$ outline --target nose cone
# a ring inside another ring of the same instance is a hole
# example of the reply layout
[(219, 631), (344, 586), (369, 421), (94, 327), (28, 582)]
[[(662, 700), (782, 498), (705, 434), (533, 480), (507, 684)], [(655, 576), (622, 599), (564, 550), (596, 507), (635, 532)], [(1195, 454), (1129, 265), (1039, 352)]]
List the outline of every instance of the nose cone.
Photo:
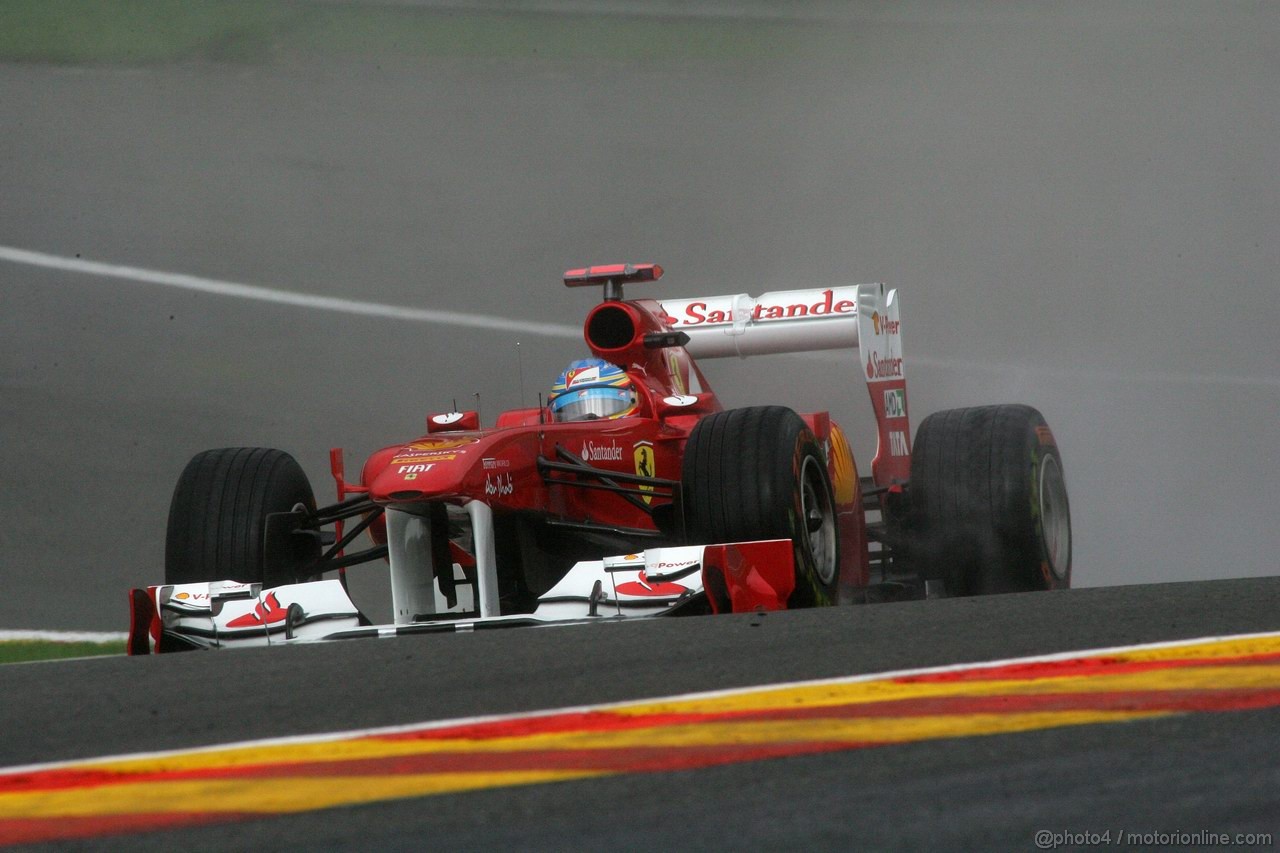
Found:
[(371, 484), (370, 495), (375, 502), (384, 503), (467, 496), (466, 483), (473, 467), (479, 466), (481, 455), (478, 451), (482, 443), (481, 434), (452, 434), (440, 436), (427, 436), (405, 445), (395, 454)]
[(480, 500), (492, 506), (527, 509), (537, 505), (546, 496), (537, 467), (538, 449), (538, 427), (426, 436), (395, 450), (370, 485), (370, 496), (374, 502), (385, 504), (443, 500)]

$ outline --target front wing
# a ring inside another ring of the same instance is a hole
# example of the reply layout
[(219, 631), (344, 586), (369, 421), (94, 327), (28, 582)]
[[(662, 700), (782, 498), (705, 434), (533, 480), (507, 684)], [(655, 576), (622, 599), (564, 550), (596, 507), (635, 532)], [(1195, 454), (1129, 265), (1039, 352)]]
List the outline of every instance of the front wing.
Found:
[(490, 617), (433, 618), (375, 627), (360, 613), (339, 580), (322, 580), (263, 589), (261, 585), (227, 581), (155, 586), (131, 590), (131, 623), (128, 645), (130, 655), (195, 649), (267, 646), (354, 638), (656, 617), (706, 609), (694, 606), (705, 602), (713, 613), (785, 610), (795, 582), (793, 547), (791, 540), (761, 541), (661, 548), (577, 563), (553, 588), (541, 596), (533, 613)]

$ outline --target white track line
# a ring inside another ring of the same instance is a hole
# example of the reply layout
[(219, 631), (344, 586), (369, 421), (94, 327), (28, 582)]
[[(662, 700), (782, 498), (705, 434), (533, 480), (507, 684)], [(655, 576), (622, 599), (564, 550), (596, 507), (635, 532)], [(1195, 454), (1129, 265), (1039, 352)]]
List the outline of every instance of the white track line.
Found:
[[(246, 748), (311, 744), (348, 740), (363, 737), (393, 735), (517, 719), (534, 719), (552, 716), (624, 708), (636, 705), (711, 699), (760, 692), (829, 685), (842, 685), (913, 676), (964, 671), (978, 671), (1019, 664), (1042, 663), (1218, 642), (1280, 637), (1280, 632), (1270, 632), (1216, 636), (1089, 649), (969, 663), (943, 665), (846, 676), (685, 693), (672, 696), (644, 698), (526, 712), (486, 715), (305, 735), (288, 736), (240, 741), (186, 748), (82, 758), (0, 768), (0, 776), (56, 769), (62, 767), (133, 760), (145, 760)], [(201, 652), (201, 654), (237, 654), (241, 652)]]
[[(357, 315), (468, 328), (476, 328), (555, 338), (581, 339), (581, 328), (569, 325), (531, 322), (492, 316), (426, 309), (329, 297), (188, 275), (65, 257), (0, 245), (0, 259), (15, 263), (170, 287), (218, 295)], [(1113, 371), (1088, 368), (1056, 367), (965, 361), (909, 355), (909, 364), (937, 370), (1008, 375), (1047, 376), (1065, 380), (1122, 383), (1235, 386), (1280, 389), (1280, 377), (1138, 371)], [(804, 353), (802, 357), (827, 361), (845, 361), (845, 353)]]
[(46, 630), (0, 630), (0, 642), (23, 641), (110, 643), (127, 640), (128, 634), (123, 632), (50, 631)]
[(557, 338), (580, 338), (582, 333), (579, 327), (561, 324), (541, 323), (468, 313), (425, 309), (329, 297), (188, 275), (58, 256), (0, 245), (0, 259), (20, 264), (157, 285), (224, 296), (356, 315), (468, 328), (475, 328)]

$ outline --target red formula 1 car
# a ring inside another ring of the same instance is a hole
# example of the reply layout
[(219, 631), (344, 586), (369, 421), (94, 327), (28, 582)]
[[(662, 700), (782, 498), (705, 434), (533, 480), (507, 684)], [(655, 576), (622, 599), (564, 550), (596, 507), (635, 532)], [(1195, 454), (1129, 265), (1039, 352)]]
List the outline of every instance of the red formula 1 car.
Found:
[[(924, 420), (911, 443), (897, 294), (875, 285), (674, 300), (624, 299), (623, 286), (659, 279), (662, 268), (650, 264), (601, 266), (568, 271), (566, 286), (602, 286), (605, 298), (588, 313), (583, 334), (593, 357), (575, 363), (561, 376), (545, 406), (504, 412), (490, 428), (473, 411), (429, 415), (427, 434), (371, 454), (356, 483), (347, 483), (340, 449), (330, 451), (339, 502), (318, 509), (306, 476), (292, 457), (276, 449), (211, 449), (194, 457), (179, 479), (169, 514), (164, 584), (132, 591), (131, 653), (561, 622), (781, 609), (892, 599), (1067, 587), (1070, 579), (1070, 518), (1060, 456), (1052, 433), (1037, 410), (1021, 405), (983, 406), (935, 413)], [(851, 350), (869, 391), (879, 434), (869, 477), (860, 477), (845, 434), (826, 412), (800, 414), (778, 405), (724, 410), (695, 359), (830, 349)], [(373, 627), (345, 593), (348, 566), (389, 563), (394, 625)], [(352, 554), (352, 543), (366, 531), (373, 546)]]

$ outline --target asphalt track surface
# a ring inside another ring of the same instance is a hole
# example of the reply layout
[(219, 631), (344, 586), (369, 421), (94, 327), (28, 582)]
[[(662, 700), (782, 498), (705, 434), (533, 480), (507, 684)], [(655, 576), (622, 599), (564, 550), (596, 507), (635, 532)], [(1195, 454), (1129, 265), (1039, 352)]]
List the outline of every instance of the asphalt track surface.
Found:
[[(575, 705), (734, 687), (1146, 642), (1280, 629), (1280, 579), (1249, 579), (851, 607), (832, 610), (385, 640), (233, 653), (19, 665), (0, 668), (0, 695), (23, 698), (0, 709), (2, 740), (0, 766)], [(67, 849), (353, 849), (417, 849), (426, 843), (448, 849), (646, 849), (903, 848), (1032, 849), (1035, 831), (1260, 832), (1280, 830), (1279, 711), (1272, 709), (939, 741), (670, 773), (647, 774), (415, 799), (236, 824), (66, 844)]]
[[(670, 270), (660, 295), (679, 296), (881, 280), (903, 288), (913, 417), (954, 405), (1018, 399), (1043, 409), (1062, 443), (1076, 524), (1077, 584), (1096, 587), (1176, 579), (1186, 583), (675, 622), (386, 641), (232, 654), (21, 665), (0, 669), (0, 765), (512, 711), (1130, 643), (1280, 629), (1280, 581), (1213, 579), (1276, 574), (1280, 490), (1269, 450), (1280, 438), (1280, 306), (1271, 284), (1280, 265), (1280, 94), (1275, 6), (1191, 4), (1077, 4), (1072, 12), (978, 3), (950, 15), (916, 4), (897, 14), (857, 4), (849, 54), (753, 67), (719, 61), (660, 67), (457, 60), (417, 63), (184, 64), (141, 68), (0, 67), (0, 100), (15, 117), (0, 124), (0, 245), (314, 294), (576, 325), (587, 304), (555, 283), (560, 269), (601, 260), (656, 260)], [(418, 431), (423, 414), (479, 394), (487, 414), (531, 399), (580, 348), (569, 338), (511, 336), (257, 303), (0, 262), (0, 436), (4, 449), (0, 628), (122, 629), (126, 588), (159, 579), (168, 494), (187, 457), (208, 446), (280, 445), (296, 453), (322, 491), (326, 448), (344, 443), (353, 458)], [(1258, 711), (944, 741), (691, 771), (428, 798), (218, 827), (64, 846), (87, 849), (456, 849), (894, 847), (1032, 849), (1034, 831), (1280, 831), (1277, 711)], [(833, 360), (711, 365), (721, 396), (738, 405), (781, 401), (835, 412), (865, 460), (869, 419), (859, 380), (833, 379)], [(375, 617), (385, 584), (370, 575), (356, 590)]]

